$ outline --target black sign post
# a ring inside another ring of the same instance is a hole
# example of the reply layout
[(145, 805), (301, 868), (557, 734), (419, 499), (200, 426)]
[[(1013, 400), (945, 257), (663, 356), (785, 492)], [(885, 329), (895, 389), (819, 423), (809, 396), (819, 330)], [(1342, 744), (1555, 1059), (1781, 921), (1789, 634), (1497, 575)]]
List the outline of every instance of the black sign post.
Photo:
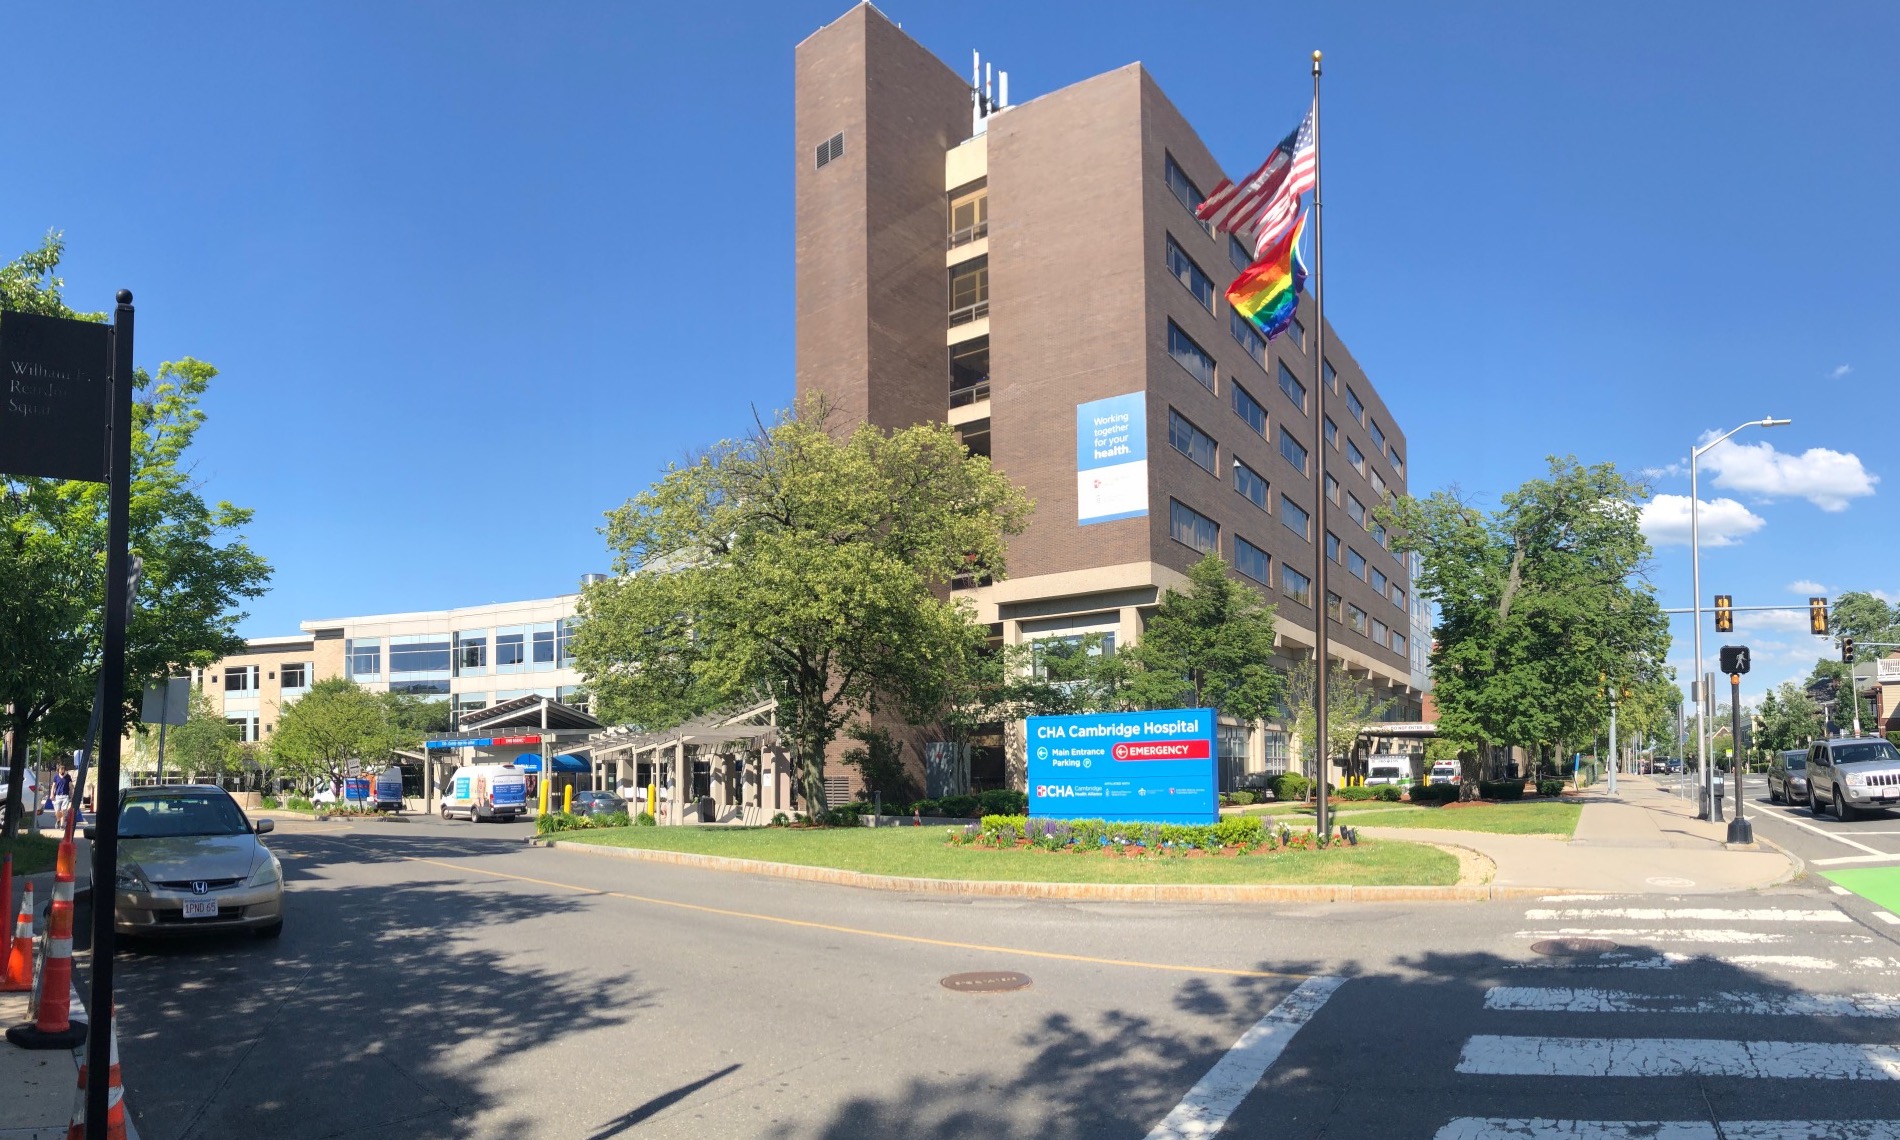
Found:
[(134, 311), (131, 291), (119, 290), (111, 333), (111, 410), (109, 446), (107, 575), (102, 653), (103, 714), (95, 795), (96, 813), (93, 847), (92, 980), (89, 1010), (93, 1025), (106, 1029), (88, 1034), (87, 1140), (107, 1140), (113, 1007), (116, 877), (121, 746), (123, 730), (129, 560), (129, 496), (134, 375), (133, 354)]
[(1743, 793), (1744, 761), (1739, 728), (1739, 689), (1742, 676), (1750, 671), (1750, 651), (1748, 646), (1723, 646), (1720, 658), (1722, 669), (1729, 674), (1731, 683), (1731, 731), (1733, 747), (1732, 773), (1735, 784), (1735, 815), (1728, 825), (1726, 840), (1730, 844), (1753, 845), (1752, 825), (1745, 817), (1745, 797)]

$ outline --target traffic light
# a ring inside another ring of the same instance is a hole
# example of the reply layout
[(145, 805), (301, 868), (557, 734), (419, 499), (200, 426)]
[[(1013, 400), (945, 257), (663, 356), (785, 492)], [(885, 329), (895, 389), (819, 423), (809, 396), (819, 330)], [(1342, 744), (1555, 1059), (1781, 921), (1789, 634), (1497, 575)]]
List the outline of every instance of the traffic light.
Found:
[(1733, 631), (1732, 595), (1716, 595), (1714, 600), (1715, 606), (1715, 628), (1717, 632), (1727, 633)]
[(1828, 600), (1824, 597), (1811, 597), (1809, 601), (1810, 611), (1810, 627), (1812, 635), (1825, 636), (1828, 632)]
[(1851, 664), (1854, 659), (1854, 639), (1850, 637), (1843, 637), (1840, 644), (1841, 650), (1841, 659), (1843, 663)]

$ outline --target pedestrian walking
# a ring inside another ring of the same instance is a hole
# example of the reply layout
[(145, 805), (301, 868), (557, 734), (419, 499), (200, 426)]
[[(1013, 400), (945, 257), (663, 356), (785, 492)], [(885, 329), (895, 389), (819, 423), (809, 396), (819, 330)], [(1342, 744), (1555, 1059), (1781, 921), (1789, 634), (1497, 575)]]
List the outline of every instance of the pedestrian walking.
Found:
[(53, 781), (53, 811), (62, 820), (71, 807), (72, 787), (72, 775), (63, 767), (57, 771)]

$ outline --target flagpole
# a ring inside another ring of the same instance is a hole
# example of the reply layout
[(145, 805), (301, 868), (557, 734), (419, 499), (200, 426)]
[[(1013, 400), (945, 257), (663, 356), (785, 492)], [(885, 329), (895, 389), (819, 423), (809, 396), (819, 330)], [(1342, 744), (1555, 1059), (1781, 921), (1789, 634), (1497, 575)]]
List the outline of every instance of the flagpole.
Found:
[(1314, 259), (1312, 280), (1315, 309), (1314, 453), (1316, 457), (1314, 480), (1316, 532), (1313, 537), (1315, 561), (1313, 609), (1315, 616), (1315, 721), (1317, 765), (1316, 796), (1317, 834), (1323, 843), (1331, 833), (1331, 817), (1328, 793), (1330, 777), (1330, 737), (1328, 717), (1327, 585), (1325, 457), (1326, 447), (1324, 432), (1326, 399), (1325, 356), (1326, 330), (1323, 303), (1322, 205), (1320, 175), (1320, 88), (1322, 52), (1316, 50), (1312, 53), (1314, 185), (1313, 189)]

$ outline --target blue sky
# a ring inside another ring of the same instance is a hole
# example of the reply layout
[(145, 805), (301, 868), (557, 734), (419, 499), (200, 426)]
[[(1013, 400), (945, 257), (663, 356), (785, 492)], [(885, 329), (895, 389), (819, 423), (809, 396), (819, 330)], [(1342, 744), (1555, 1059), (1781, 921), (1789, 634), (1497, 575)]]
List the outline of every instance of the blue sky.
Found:
[[(677, 459), (791, 397), (791, 175), (811, 141), (792, 137), (791, 70), (795, 42), (844, 11), (840, 0), (712, 5), (642, 4), (6, 5), (0, 16), (12, 61), (33, 61), (0, 119), (0, 257), (64, 229), (71, 302), (102, 309), (121, 285), (137, 291), (141, 362), (194, 354), (221, 367), (196, 461), (208, 493), (257, 509), (250, 539), (278, 571), (243, 627), (250, 636), (292, 632), (300, 619), (544, 597), (607, 565), (600, 516)], [(1687, 5), (1054, 3), (889, 3), (884, 11), (959, 69), (974, 46), (1009, 70), (1016, 102), (1140, 59), (1230, 169), (1252, 165), (1303, 113), (1311, 48), (1326, 50), (1327, 309), (1407, 431), (1413, 491), (1453, 485), (1484, 504), (1541, 469), (1552, 452), (1655, 472), (1658, 493), (1687, 496), (1678, 466), (1697, 437), (1767, 414), (1795, 419), (1705, 468), (1705, 586), (1751, 604), (1803, 601), (1808, 583), (1900, 593), (1890, 450), (1900, 349), (1892, 197), (1900, 172), (1889, 109), (1900, 104), (1900, 9), (1881, 3)], [(1740, 621), (1758, 662), (1749, 691), (1804, 672), (1822, 646), (1793, 615)], [(1687, 548), (1661, 544), (1652, 573), (1667, 606), (1689, 604)], [(1669, 539), (1682, 499), (1658, 505), (1657, 537)]]

